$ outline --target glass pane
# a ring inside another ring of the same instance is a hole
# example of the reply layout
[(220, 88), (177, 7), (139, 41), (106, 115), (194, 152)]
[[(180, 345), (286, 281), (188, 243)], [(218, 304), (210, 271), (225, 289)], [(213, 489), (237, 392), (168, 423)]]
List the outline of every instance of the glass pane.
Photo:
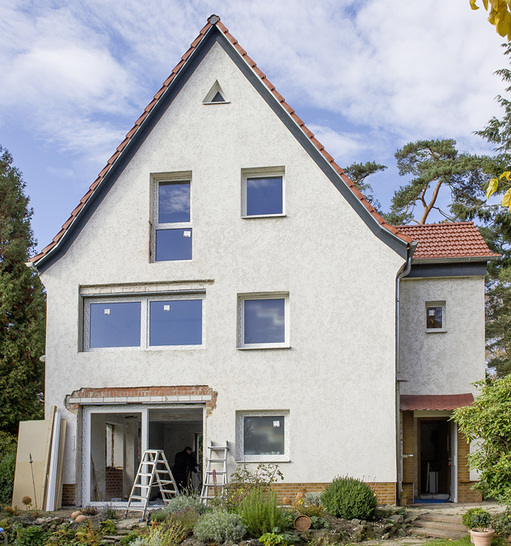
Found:
[(158, 223), (190, 222), (190, 182), (179, 182), (177, 183), (159, 183), (159, 189), (158, 212)]
[(266, 178), (248, 178), (246, 181), (246, 213), (248, 216), (253, 215), (282, 214), (283, 210), (282, 183), (282, 177), (270, 177)]
[(192, 229), (170, 229), (168, 230), (156, 230), (156, 261), (183, 260), (192, 260)]
[(266, 299), (244, 300), (244, 344), (261, 343), (283, 343), (285, 340), (285, 299)]
[(150, 301), (150, 346), (175, 345), (200, 345), (202, 342), (202, 300), (174, 300), (172, 301)]
[(90, 337), (89, 344), (90, 348), (117, 347), (127, 347), (140, 346), (141, 312), (141, 302), (119, 302), (115, 303), (90, 303)]
[(442, 306), (436, 307), (427, 307), (427, 329), (442, 328)]
[(244, 455), (284, 455), (284, 416), (258, 416), (250, 417), (246, 416), (244, 419)]

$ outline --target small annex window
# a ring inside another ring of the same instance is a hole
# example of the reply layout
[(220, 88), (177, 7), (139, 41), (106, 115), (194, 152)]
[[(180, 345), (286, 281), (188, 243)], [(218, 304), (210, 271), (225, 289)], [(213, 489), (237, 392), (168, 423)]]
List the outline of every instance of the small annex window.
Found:
[(289, 461), (289, 411), (243, 411), (237, 412), (236, 421), (236, 455), (238, 461), (257, 462)]
[(239, 325), (238, 348), (245, 349), (256, 349), (289, 348), (289, 327), (288, 294), (248, 294), (239, 296)]
[(153, 177), (153, 208), (152, 251), (153, 261), (180, 261), (192, 259), (193, 233), (191, 219), (191, 173), (174, 173), (166, 175), (158, 175)]
[(446, 318), (445, 307), (445, 301), (438, 301), (434, 302), (426, 302), (426, 332), (430, 333), (441, 332), (446, 332), (446, 326), (445, 322)]
[(85, 298), (84, 303), (83, 338), (83, 351), (123, 348), (186, 347), (199, 346), (203, 344), (203, 298), (199, 295), (191, 296), (145, 296), (110, 298)]
[(220, 85), (216, 80), (212, 87), (203, 100), (203, 104), (226, 104), (230, 102), (225, 99), (225, 94)]
[(276, 168), (243, 169), (241, 182), (242, 188), (242, 218), (248, 218), (285, 216), (284, 205), (284, 170), (281, 166)]

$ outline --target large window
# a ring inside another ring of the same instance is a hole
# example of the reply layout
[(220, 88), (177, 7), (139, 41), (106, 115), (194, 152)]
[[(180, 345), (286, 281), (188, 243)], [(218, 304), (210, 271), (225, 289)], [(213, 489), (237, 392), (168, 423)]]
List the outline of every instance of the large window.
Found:
[(289, 346), (288, 323), (288, 296), (283, 294), (269, 295), (262, 295), (257, 294), (240, 296), (239, 303), (240, 327), (238, 344), (240, 348), (277, 348)]
[(263, 169), (244, 169), (242, 172), (242, 216), (246, 218), (254, 217), (275, 216), (284, 216), (284, 177), (282, 168), (265, 168)]
[(280, 412), (238, 412), (237, 417), (237, 459), (241, 461), (284, 461), (289, 460), (289, 447), (288, 414), (287, 410)]
[(138, 347), (145, 348), (167, 346), (196, 346), (202, 344), (203, 332), (203, 299), (199, 297), (190, 298), (184, 297), (167, 298), (160, 296), (155, 298), (150, 297), (115, 299), (86, 298), (84, 308), (84, 351), (125, 347)]
[(179, 180), (182, 174), (190, 173), (179, 173), (165, 178), (169, 180), (155, 180), (153, 223), (154, 227), (153, 234), (153, 253), (155, 261), (168, 261), (191, 260), (192, 254), (191, 194), (191, 185), (189, 180)]
[(430, 333), (439, 332), (445, 332), (445, 302), (426, 302), (426, 331)]

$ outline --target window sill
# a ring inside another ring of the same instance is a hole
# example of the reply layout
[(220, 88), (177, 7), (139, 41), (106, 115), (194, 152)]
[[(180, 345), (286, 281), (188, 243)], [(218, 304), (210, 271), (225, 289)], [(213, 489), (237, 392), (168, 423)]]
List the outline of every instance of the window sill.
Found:
[(286, 213), (281, 213), (279, 214), (274, 214), (254, 215), (242, 215), (241, 218), (244, 219), (251, 219), (272, 218), (281, 218), (286, 217)]
[(270, 345), (260, 344), (262, 345), (257, 345), (245, 346), (237, 347), (238, 350), (255, 350), (282, 349), (291, 349), (291, 346), (289, 344), (281, 345)]
[(246, 458), (248, 457), (240, 458), (236, 458), (235, 461), (236, 464), (248, 464), (253, 463), (257, 464), (264, 463), (291, 463), (289, 456), (284, 455), (282, 456), (251, 456), (255, 458)]
[(447, 330), (442, 328), (443, 329), (438, 328), (440, 329), (426, 329), (425, 333), (426, 332), (428, 334), (447, 333)]

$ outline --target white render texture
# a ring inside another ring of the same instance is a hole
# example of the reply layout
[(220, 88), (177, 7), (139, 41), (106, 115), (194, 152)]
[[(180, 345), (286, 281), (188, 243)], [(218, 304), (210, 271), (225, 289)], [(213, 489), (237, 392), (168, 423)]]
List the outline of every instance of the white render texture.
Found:
[[(161, 385), (207, 385), (219, 393), (217, 406), (207, 420), (204, 442), (235, 442), (237, 410), (284, 410), (289, 412), (290, 461), (279, 464), (287, 482), (325, 482), (342, 473), (378, 482), (396, 482), (395, 409), (395, 278), (405, 261), (372, 233), (217, 43), (200, 64), (65, 255), (41, 275), (48, 293), (46, 405), (63, 407), (65, 396), (82, 387), (113, 387)], [(205, 288), (203, 346), (192, 349), (123, 349), (83, 353), (80, 344), (81, 318), (80, 287), (101, 286), (102, 291), (132, 290), (130, 283), (141, 287), (170, 282), (177, 288)], [(151, 174), (191, 171), (193, 261), (150, 263)], [(290, 349), (237, 350), (237, 311), (238, 293), (289, 293)], [(241, 219), (241, 169), (278, 166), (285, 169), (285, 218)], [(64, 483), (79, 483), (81, 439), (75, 414), (63, 412), (69, 423)], [(202, 101), (217, 79), (229, 104), (203, 105)]]
[[(406, 279), (401, 282), (400, 329), (401, 364), (401, 376), (408, 381), (401, 383), (401, 394), (448, 394), (477, 393), (471, 383), (484, 378), (485, 372), (484, 294), (484, 277), (451, 277), (449, 278), (417, 279)], [(445, 302), (445, 332), (426, 332), (426, 302)]]

